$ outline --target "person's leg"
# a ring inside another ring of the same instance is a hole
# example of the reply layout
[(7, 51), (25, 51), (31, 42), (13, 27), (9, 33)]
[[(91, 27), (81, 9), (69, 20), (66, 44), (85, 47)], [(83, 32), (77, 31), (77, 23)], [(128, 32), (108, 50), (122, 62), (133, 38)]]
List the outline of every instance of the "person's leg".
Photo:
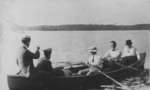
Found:
[(96, 74), (97, 71), (98, 73), (98, 68), (94, 67), (90, 67), (88, 73), (86, 75), (88, 76)]
[(64, 69), (63, 68), (64, 76), (71, 76), (72, 74), (72, 72), (70, 70)]
[(89, 68), (81, 70), (78, 72), (79, 73), (77, 74), (84, 75), (88, 72), (89, 72)]

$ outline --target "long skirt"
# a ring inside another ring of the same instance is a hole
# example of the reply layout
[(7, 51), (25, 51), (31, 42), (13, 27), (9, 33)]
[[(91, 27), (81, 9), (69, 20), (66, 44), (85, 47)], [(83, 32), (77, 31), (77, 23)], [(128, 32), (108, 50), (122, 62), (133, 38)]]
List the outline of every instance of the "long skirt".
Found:
[(127, 56), (122, 58), (122, 63), (125, 65), (130, 65), (134, 63), (138, 60), (137, 57), (138, 56)]

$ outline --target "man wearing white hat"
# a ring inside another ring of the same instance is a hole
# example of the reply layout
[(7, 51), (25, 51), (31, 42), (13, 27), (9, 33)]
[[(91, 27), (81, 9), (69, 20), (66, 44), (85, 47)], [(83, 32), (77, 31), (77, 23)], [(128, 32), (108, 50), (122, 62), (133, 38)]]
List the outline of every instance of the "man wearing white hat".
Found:
[(88, 65), (88, 68), (83, 70), (81, 70), (77, 73), (80, 74), (86, 74), (88, 76), (93, 74), (99, 71), (100, 68), (102, 68), (102, 65), (103, 63), (100, 56), (98, 55), (97, 54), (97, 50), (96, 46), (92, 46), (94, 47), (90, 48), (89, 53), (90, 51), (90, 55), (88, 59), (85, 64)]
[(40, 52), (39, 51), (40, 47), (37, 47), (37, 49), (35, 53), (31, 52), (28, 48), (30, 46), (30, 42), (31, 40), (30, 36), (27, 36), (23, 37), (21, 41), (23, 45), (19, 48), (19, 50), (17, 58), (17, 66), (18, 64), (20, 71), (16, 74), (18, 74), (25, 77), (29, 77), (31, 75), (31, 71), (32, 73), (35, 69), (33, 62), (33, 59), (38, 59), (40, 56)]

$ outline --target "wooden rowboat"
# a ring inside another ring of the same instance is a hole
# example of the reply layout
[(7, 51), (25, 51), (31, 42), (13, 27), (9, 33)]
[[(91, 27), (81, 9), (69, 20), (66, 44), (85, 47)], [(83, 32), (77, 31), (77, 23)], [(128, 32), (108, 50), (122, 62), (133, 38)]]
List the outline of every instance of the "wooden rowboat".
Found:
[[(81, 90), (88, 88), (98, 87), (103, 84), (108, 84), (112, 83), (112, 81), (104, 75), (100, 73), (92, 76), (82, 76), (76, 75), (65, 77), (66, 76), (52, 77), (46, 76), (35, 78), (27, 78), (19, 76), (12, 75), (8, 75), (7, 77), (9, 89), (12, 90), (74, 90), (72, 89), (76, 90), (83, 89)], [(123, 67), (119, 65), (116, 64), (116, 65), (115, 69), (107, 71), (103, 70), (104, 73), (113, 78), (119, 81), (125, 78), (136, 75), (143, 71), (144, 69), (144, 65), (146, 53), (141, 53), (140, 56), (141, 56), (141, 60), (136, 62), (131, 66), (129, 67)], [(70, 68), (71, 71), (76, 72), (82, 68), (82, 69), (85, 68), (81, 66), (79, 67), (75, 66), (75, 67)], [(135, 68), (136, 68), (136, 70), (132, 69)]]

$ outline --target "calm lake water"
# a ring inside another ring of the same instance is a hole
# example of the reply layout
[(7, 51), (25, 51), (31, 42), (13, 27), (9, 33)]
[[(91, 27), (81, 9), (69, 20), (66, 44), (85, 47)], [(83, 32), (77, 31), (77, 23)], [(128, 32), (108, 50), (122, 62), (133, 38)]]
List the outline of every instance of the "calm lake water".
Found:
[(31, 48), (33, 48), (37, 45), (38, 45), (43, 49), (51, 47), (53, 50), (52, 60), (57, 61), (63, 60), (75, 61), (79, 61), (84, 60), (85, 56), (86, 58), (88, 54), (88, 48), (94, 45), (95, 45), (98, 47), (98, 51), (99, 55), (103, 56), (103, 55), (110, 47), (110, 43), (108, 43), (112, 40), (116, 41), (118, 44), (118, 48), (122, 50), (125, 44), (125, 40), (129, 39), (133, 40), (133, 42), (135, 46), (141, 52), (143, 52), (147, 50), (148, 44), (148, 35), (147, 31), (29, 31), (25, 33), (27, 33), (32, 36), (32, 41)]
[(150, 51), (149, 45), (150, 39), (150, 32), (145, 30), (141, 31), (31, 31), (17, 32), (9, 31), (9, 35), (8, 32), (5, 36), (4, 54), (3, 55), (4, 61), (3, 61), (5, 69), (7, 69), (12, 72), (12, 71), (17, 70), (16, 67), (16, 54), (17, 48), (21, 45), (20, 41), (22, 36), (25, 34), (30, 35), (32, 39), (30, 47), (30, 49), (35, 52), (36, 46), (40, 46), (41, 48), (41, 57), (43, 56), (42, 54), (42, 50), (48, 48), (52, 48), (53, 50), (52, 55), (52, 59), (51, 57), (52, 62), (69, 61), (76, 62), (85, 61), (88, 56), (88, 48), (94, 45), (98, 47), (98, 54), (101, 56), (103, 56), (106, 51), (110, 48), (110, 41), (114, 40), (115, 41), (116, 41), (118, 45), (117, 45), (120, 50), (122, 50), (125, 44), (125, 40), (130, 39), (132, 40), (134, 45), (138, 50), (140, 52), (146, 52)]
[[(89, 53), (88, 52), (88, 48), (94, 45), (96, 45), (98, 48), (98, 54), (102, 56), (103, 56), (106, 51), (110, 48), (110, 43), (108, 43), (112, 40), (116, 41), (119, 44), (117, 45), (120, 50), (122, 50), (125, 44), (125, 40), (130, 39), (132, 40), (134, 45), (138, 50), (140, 52), (149, 52), (150, 50), (150, 32), (145, 30), (141, 31), (31, 31), (17, 32), (7, 31), (10, 32), (6, 34), (5, 37), (4, 46), (3, 50), (4, 50), (3, 54), (2, 63), (3, 71), (5, 72), (4, 75), (9, 74), (13, 74), (17, 72), (18, 70), (18, 68), (16, 64), (16, 55), (17, 47), (20, 46), (21, 42), (20, 44), (21, 37), (25, 34), (26, 34), (30, 35), (32, 39), (30, 49), (35, 52), (36, 46), (40, 46), (41, 48), (41, 54), (42, 52), (42, 50), (47, 48), (51, 48), (53, 49), (52, 58), (52, 62), (69, 61), (76, 62), (85, 61)], [(36, 59), (35, 62), (36, 64)], [(42, 58), (42, 54), (41, 55)]]

